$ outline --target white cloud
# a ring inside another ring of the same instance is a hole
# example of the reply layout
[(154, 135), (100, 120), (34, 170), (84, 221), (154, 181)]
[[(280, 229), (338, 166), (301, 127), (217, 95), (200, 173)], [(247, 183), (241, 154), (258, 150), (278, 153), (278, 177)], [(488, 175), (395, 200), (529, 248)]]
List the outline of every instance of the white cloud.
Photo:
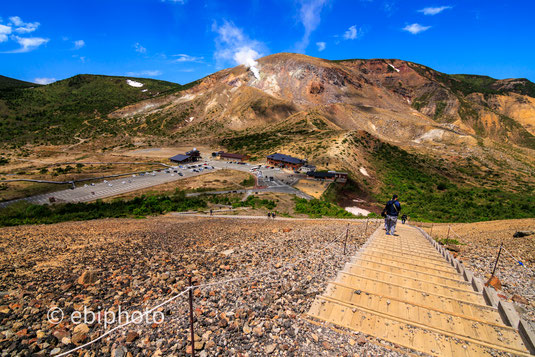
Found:
[(126, 74), (127, 76), (136, 77), (140, 77), (147, 76), (151, 77), (155, 76), (159, 76), (163, 74), (160, 70), (143, 70), (145, 71), (133, 72), (127, 72)]
[(321, 20), (320, 16), (324, 5), (327, 3), (327, 0), (300, 0), (301, 6), (299, 13), (300, 20), (304, 27), (305, 32), (302, 38), (298, 43), (296, 47), (298, 52), (304, 52), (308, 46), (310, 41), (310, 36), (313, 31), (318, 27)]
[(186, 62), (202, 62), (204, 59), (204, 57), (198, 57), (192, 56), (185, 54), (176, 54), (178, 55), (173, 55), (173, 57), (178, 57), (171, 62), (173, 62), (177, 63)]
[(326, 46), (326, 43), (324, 42), (316, 42), (317, 47), (320, 52), (324, 50), (325, 50)]
[(7, 35), (11, 34), (12, 30), (12, 29), (10, 26), (0, 25), (0, 43), (8, 40), (8, 36)]
[(8, 23), (15, 27), (14, 31), (20, 34), (25, 34), (30, 33), (36, 30), (40, 25), (40, 22), (26, 23), (18, 16), (9, 17), (10, 23)]
[(186, 0), (162, 0), (162, 2), (169, 2), (179, 4), (185, 4), (186, 2)]
[(425, 15), (435, 15), (440, 13), (445, 10), (450, 9), (453, 7), (451, 6), (442, 6), (438, 7), (427, 7), (417, 11), (420, 12), (424, 14)]
[(413, 34), (417, 34), (421, 32), (423, 32), (432, 27), (430, 26), (423, 26), (417, 23), (413, 23), (415, 24), (408, 25), (403, 28), (403, 30), (407, 31)]
[(353, 40), (357, 38), (357, 30), (356, 25), (354, 25), (350, 27), (349, 28), (343, 35), (344, 39), (349, 40)]
[(35, 78), (34, 81), (34, 83), (44, 85), (49, 84), (56, 81), (56, 79), (54, 78)]
[(74, 41), (74, 49), (77, 50), (85, 46), (85, 41), (83, 40), (76, 40), (78, 41)]
[[(217, 33), (217, 37), (215, 38), (216, 46), (216, 51), (214, 54), (218, 68), (229, 63), (246, 65), (248, 64), (243, 62), (245, 54), (248, 54), (253, 61), (262, 56), (265, 50), (265, 46), (261, 42), (251, 39), (239, 28), (231, 22), (226, 21), (219, 27), (216, 22), (212, 26), (212, 30)], [(245, 60), (250, 62), (249, 58)]]
[(134, 44), (135, 51), (141, 53), (146, 53), (146, 51), (147, 51), (145, 47), (144, 47), (139, 43), (135, 43), (137, 44)]
[(22, 38), (18, 36), (13, 36), (12, 38), (18, 42), (21, 47), (18, 49), (10, 51), (3, 53), (23, 53), (32, 51), (36, 49), (40, 46), (47, 43), (50, 40), (48, 39), (36, 37), (28, 38)]

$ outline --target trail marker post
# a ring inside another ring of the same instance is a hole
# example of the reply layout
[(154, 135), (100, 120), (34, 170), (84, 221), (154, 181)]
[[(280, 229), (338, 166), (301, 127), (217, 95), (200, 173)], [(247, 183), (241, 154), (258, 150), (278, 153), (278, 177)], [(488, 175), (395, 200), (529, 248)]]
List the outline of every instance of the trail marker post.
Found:
[(193, 290), (192, 279), (191, 274), (188, 278), (190, 288), (189, 291), (189, 305), (190, 309), (189, 313), (190, 323), (191, 343), (191, 357), (195, 357), (195, 347), (194, 332), (194, 328), (193, 307)]

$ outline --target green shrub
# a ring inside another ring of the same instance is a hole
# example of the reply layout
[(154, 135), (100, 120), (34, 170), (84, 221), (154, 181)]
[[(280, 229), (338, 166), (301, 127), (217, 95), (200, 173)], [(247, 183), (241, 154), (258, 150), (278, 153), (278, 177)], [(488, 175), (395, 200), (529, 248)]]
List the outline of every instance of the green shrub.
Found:
[(187, 198), (183, 192), (177, 191), (172, 196), (160, 195), (142, 196), (127, 200), (117, 199), (110, 202), (103, 202), (100, 200), (90, 203), (71, 203), (50, 205), (39, 205), (31, 204), (25, 201), (20, 201), (0, 210), (0, 226), (12, 226), (24, 224), (48, 224), (66, 221), (81, 220), (86, 220), (110, 217), (135, 217), (161, 214), (172, 211), (184, 211), (203, 208), (207, 205), (205, 201), (200, 198), (195, 197)]
[(315, 199), (308, 200), (296, 197), (294, 198), (295, 206), (295, 211), (299, 213), (307, 214), (310, 218), (320, 218), (324, 216), (330, 217), (345, 218), (355, 218), (357, 217), (340, 207), (332, 203), (321, 200)]

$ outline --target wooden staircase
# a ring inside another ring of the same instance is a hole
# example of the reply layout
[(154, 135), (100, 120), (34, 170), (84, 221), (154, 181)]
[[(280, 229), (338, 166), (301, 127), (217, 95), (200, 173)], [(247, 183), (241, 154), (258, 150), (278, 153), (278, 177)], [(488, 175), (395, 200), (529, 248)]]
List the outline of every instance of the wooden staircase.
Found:
[(414, 350), (436, 356), (468, 356), (495, 355), (498, 351), (523, 356), (530, 355), (517, 330), (504, 324), (497, 309), (487, 305), (481, 293), (474, 291), (471, 285), (447, 262), (418, 230), (412, 227), (398, 224), (397, 236), (386, 235), (383, 229), (378, 229), (370, 238), (366, 244), (338, 275), (335, 281), (329, 283), (324, 294), (317, 297), (308, 313), (309, 317), (377, 337)]

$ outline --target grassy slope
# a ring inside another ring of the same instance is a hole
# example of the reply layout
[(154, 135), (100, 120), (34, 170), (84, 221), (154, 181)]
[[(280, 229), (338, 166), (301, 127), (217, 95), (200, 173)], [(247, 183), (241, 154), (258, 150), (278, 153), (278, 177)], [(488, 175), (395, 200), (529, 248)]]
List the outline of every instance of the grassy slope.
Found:
[[(181, 90), (184, 86), (177, 84), (158, 80), (131, 78), (144, 84), (142, 88), (133, 87), (127, 84), (127, 77), (118, 77), (90, 75), (77, 75), (77, 76), (53, 83), (49, 85), (32, 88), (13, 88), (0, 91), (0, 142), (15, 144), (21, 144), (27, 142), (32, 142), (37, 144), (75, 142), (74, 136), (87, 137), (105, 134), (116, 135), (117, 129), (113, 122), (102, 119), (107, 113), (123, 106), (167, 92)], [(147, 89), (146, 93), (141, 91)]]
[(20, 88), (37, 87), (41, 85), (23, 81), (8, 77), (0, 75), (0, 91), (8, 89), (16, 88)]
[(455, 172), (448, 171), (435, 161), (411, 154), (397, 147), (387, 144), (376, 145), (372, 152), (378, 171), (382, 177), (383, 185), (376, 197), (380, 202), (386, 202), (393, 193), (397, 193), (404, 205), (403, 212), (416, 220), (428, 220), (438, 222), (468, 222), (535, 217), (535, 196), (533, 192), (534, 187), (518, 187), (514, 190), (500, 187), (486, 188), (481, 185), (470, 185), (463, 182)]

